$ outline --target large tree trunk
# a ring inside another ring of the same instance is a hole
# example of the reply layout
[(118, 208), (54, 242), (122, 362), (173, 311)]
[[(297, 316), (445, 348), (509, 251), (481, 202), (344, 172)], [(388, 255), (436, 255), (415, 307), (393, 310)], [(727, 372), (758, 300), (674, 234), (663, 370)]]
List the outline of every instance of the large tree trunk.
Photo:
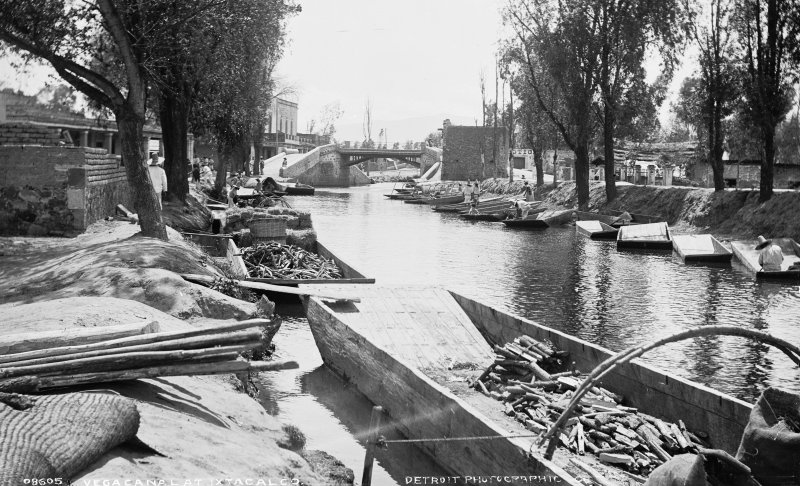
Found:
[(575, 148), (575, 153), (576, 157), (575, 164), (575, 171), (576, 187), (579, 209), (584, 212), (588, 209), (589, 197), (589, 163), (588, 140), (579, 140)]
[(218, 154), (216, 168), (216, 174), (214, 190), (216, 194), (223, 196), (227, 182), (227, 173), (231, 157), (231, 148), (221, 143), (218, 149)]
[(543, 155), (544, 148), (542, 144), (532, 146), (533, 150), (534, 163), (536, 171), (536, 186), (539, 187), (544, 186)]
[(608, 202), (613, 201), (617, 196), (615, 173), (614, 138), (615, 115), (612, 108), (607, 101), (604, 106), (604, 124), (603, 128), (604, 144), (604, 159), (605, 185), (606, 198)]
[(161, 96), (160, 103), (160, 119), (164, 144), (165, 166), (168, 182), (168, 192), (172, 197), (184, 202), (189, 191), (188, 174), (190, 167), (187, 148), (188, 144), (188, 122), (189, 114), (188, 103), (179, 97), (167, 96)]
[(723, 143), (721, 115), (719, 103), (712, 101), (711, 114), (709, 125), (709, 138), (708, 142), (709, 146), (709, 155), (711, 162), (715, 191), (724, 191), (725, 187), (724, 174), (723, 147)]
[(164, 240), (168, 239), (158, 200), (162, 196), (155, 193), (147, 167), (142, 145), (144, 118), (139, 116), (132, 110), (122, 106), (115, 114), (119, 133), (122, 157), (125, 167), (134, 207), (138, 214), (139, 221), (143, 236), (158, 238)]
[(764, 156), (762, 160), (760, 178), (760, 185), (759, 202), (764, 202), (770, 199), (773, 195), (774, 175), (774, 161), (775, 151), (774, 140), (775, 128), (772, 126), (762, 128), (764, 147)]

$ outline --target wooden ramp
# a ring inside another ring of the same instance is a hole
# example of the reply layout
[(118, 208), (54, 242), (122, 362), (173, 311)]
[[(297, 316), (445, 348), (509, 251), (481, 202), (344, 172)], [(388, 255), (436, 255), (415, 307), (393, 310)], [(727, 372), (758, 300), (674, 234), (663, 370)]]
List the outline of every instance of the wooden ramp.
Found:
[(698, 235), (672, 235), (673, 248), (684, 262), (698, 261), (719, 262), (723, 262), (730, 261), (732, 257), (732, 252), (726, 248), (710, 234), (702, 234)]
[(301, 285), (318, 291), (327, 290), (345, 291), (360, 297), (361, 303), (328, 304), (338, 318), (369, 341), (405, 363), (418, 369), (446, 369), (456, 363), (477, 363), (489, 365), (493, 358), (493, 351), (469, 318), (447, 290), (440, 288), (424, 287), (400, 287)]
[(672, 244), (671, 238), (667, 223), (662, 222), (660, 223), (655, 223), (626, 226), (620, 227), (617, 239), (617, 248), (661, 249), (672, 250)]

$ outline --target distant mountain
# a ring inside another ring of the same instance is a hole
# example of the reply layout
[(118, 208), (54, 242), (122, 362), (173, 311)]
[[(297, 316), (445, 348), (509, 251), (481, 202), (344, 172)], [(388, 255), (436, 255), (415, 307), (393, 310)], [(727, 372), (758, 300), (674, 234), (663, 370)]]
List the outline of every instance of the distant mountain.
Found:
[[(384, 129), (388, 139), (388, 144), (390, 148), (394, 142), (399, 142), (402, 146), (407, 140), (422, 141), (428, 134), (441, 128), (444, 120), (449, 119), (453, 125), (474, 125), (476, 119), (464, 116), (428, 115), (404, 119), (390, 120), (374, 120), (372, 130), (372, 138), (378, 144), (380, 131)], [(351, 123), (336, 126), (335, 138), (340, 141), (362, 142), (364, 138), (362, 124)], [(383, 143), (384, 138), (380, 136), (380, 143)]]

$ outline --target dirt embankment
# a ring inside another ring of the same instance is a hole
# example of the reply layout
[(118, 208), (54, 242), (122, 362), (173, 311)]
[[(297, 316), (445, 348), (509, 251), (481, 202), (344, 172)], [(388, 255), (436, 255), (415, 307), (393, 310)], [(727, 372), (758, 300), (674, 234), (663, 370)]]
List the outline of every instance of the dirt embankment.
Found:
[[(13, 333), (158, 321), (165, 332), (197, 326), (213, 326), (216, 320), (246, 319), (257, 313), (255, 305), (182, 280), (178, 273), (220, 274), (213, 261), (197, 247), (183, 240), (178, 232), (168, 227), (169, 241), (141, 237), (138, 225), (120, 221), (99, 221), (77, 238), (0, 238), (0, 332)], [(217, 480), (240, 480), (239, 484), (352, 484), (352, 473), (327, 455), (310, 451), (293, 452), (288, 430), (242, 390), (240, 382), (232, 375), (215, 377), (176, 377), (109, 384), (96, 387), (99, 393), (116, 393), (134, 399), (142, 417), (138, 437), (162, 455), (138, 448), (121, 446), (113, 449), (76, 479), (109, 480), (171, 480), (186, 484), (221, 484)]]
[[(747, 239), (761, 234), (768, 237), (788, 237), (800, 241), (800, 191), (777, 191), (768, 202), (758, 203), (758, 191), (742, 190), (728, 190), (718, 193), (706, 188), (618, 185), (618, 198), (611, 203), (607, 204), (604, 184), (592, 184), (590, 190), (590, 210), (622, 210), (635, 213), (661, 216), (671, 225), (687, 232), (710, 232), (726, 238)], [(536, 188), (536, 199), (544, 199), (548, 204), (574, 208), (578, 207), (574, 182), (561, 182), (556, 190), (551, 187)], [(499, 194), (516, 194), (521, 192), (523, 181), (516, 181), (511, 185), (506, 181), (486, 181), (485, 187), (487, 191)]]

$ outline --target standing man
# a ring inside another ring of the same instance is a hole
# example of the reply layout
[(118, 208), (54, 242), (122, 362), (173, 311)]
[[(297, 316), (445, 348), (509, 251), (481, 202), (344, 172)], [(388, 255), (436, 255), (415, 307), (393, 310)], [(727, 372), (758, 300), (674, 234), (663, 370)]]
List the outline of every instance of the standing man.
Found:
[(528, 202), (532, 200), (532, 194), (533, 192), (531, 187), (526, 180), (523, 185), (523, 194), (525, 198), (525, 201)]
[(158, 153), (153, 153), (151, 157), (151, 163), (148, 167), (150, 178), (156, 193), (160, 211), (162, 208), (162, 194), (167, 191), (167, 177), (165, 171), (158, 164)]
[(758, 243), (755, 248), (755, 249), (760, 251), (758, 262), (762, 267), (762, 271), (781, 271), (781, 267), (784, 257), (782, 249), (769, 240), (760, 235), (758, 237)]

